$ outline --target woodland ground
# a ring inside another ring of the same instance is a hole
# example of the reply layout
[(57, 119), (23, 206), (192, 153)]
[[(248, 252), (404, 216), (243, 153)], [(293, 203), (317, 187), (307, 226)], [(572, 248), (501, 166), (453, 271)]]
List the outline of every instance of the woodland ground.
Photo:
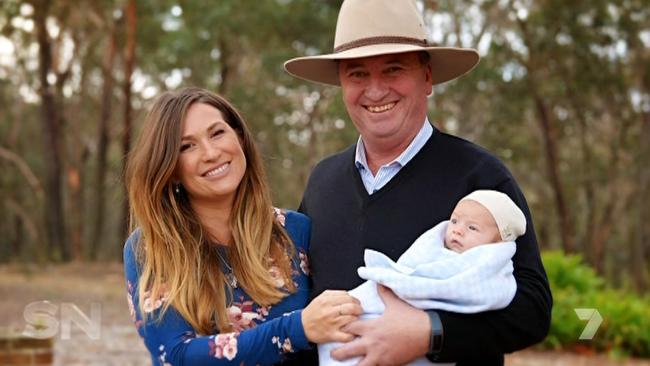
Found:
[[(45, 300), (59, 306), (63, 303), (72, 303), (89, 316), (92, 303), (101, 303), (101, 337), (97, 340), (90, 339), (81, 329), (73, 325), (70, 339), (64, 340), (59, 336), (55, 338), (55, 366), (111, 366), (148, 365), (150, 361), (144, 346), (136, 333), (129, 316), (121, 264), (117, 263), (105, 263), (83, 264), (74, 263), (65, 265), (52, 266), (22, 265), (10, 265), (0, 266), (0, 328), (24, 329), (25, 323), (23, 312), (26, 305), (36, 301)], [(612, 359), (605, 355), (589, 355), (566, 352), (527, 350), (506, 356), (506, 366), (612, 366), (617, 365), (640, 366), (650, 366), (650, 360), (638, 360), (634, 359), (618, 360)]]

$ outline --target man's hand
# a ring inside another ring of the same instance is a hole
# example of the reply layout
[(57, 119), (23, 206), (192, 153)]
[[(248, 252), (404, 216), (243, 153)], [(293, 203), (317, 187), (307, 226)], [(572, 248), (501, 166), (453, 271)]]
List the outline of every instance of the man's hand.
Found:
[(415, 308), (397, 297), (391, 290), (378, 284), (378, 293), (385, 305), (384, 314), (378, 318), (364, 321), (354, 321), (342, 329), (360, 337), (332, 351), (330, 356), (339, 361), (358, 356), (363, 357), (358, 366), (383, 365), (403, 365), (423, 356), (427, 353), (429, 345), (430, 321), (426, 313), (422, 310)]

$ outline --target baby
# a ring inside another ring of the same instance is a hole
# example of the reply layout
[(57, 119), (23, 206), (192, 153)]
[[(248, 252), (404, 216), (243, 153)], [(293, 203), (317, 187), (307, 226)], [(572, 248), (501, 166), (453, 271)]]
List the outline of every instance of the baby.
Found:
[(460, 253), (480, 245), (505, 241), (513, 241), (519, 236), (525, 233), (526, 223), (524, 214), (508, 196), (500, 192), (491, 190), (477, 190), (466, 196), (459, 201), (453, 211), (445, 232), (444, 244), (447, 249)]
[[(417, 308), (446, 310), (461, 313), (473, 313), (504, 308), (510, 303), (516, 292), (516, 282), (513, 275), (512, 257), (516, 250), (514, 240), (526, 232), (526, 220), (524, 214), (506, 194), (492, 190), (477, 190), (462, 198), (455, 207), (450, 218), (422, 234), (396, 262), (379, 252), (367, 248), (364, 254), (365, 266), (358, 269), (359, 277), (368, 280), (349, 293), (359, 299), (364, 310), (363, 319), (378, 317), (384, 312), (384, 306), (377, 292), (376, 283), (390, 287), (396, 295)], [(318, 345), (319, 365), (355, 365), (360, 359), (351, 359), (340, 363), (330, 357), (331, 350), (341, 345), (336, 342)], [(412, 365), (427, 365), (432, 364), (425, 358), (414, 361)]]

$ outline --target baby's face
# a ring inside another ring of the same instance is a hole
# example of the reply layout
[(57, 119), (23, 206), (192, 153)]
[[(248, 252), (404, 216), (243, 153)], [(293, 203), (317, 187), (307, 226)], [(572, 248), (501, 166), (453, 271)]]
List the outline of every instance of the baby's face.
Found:
[(451, 216), (445, 235), (445, 246), (449, 249), (460, 253), (479, 245), (502, 241), (498, 228), (494, 219), (488, 210), (483, 206), (477, 202), (472, 200), (463, 200), (457, 204)]

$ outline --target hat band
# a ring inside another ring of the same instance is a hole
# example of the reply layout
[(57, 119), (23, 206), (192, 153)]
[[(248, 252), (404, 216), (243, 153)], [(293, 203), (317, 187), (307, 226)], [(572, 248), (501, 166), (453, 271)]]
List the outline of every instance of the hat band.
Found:
[(383, 44), (408, 44), (426, 47), (427, 43), (426, 39), (420, 39), (408, 37), (396, 36), (379, 36), (377, 37), (371, 37), (359, 39), (340, 45), (334, 48), (334, 53), (342, 52), (351, 49), (370, 45)]

